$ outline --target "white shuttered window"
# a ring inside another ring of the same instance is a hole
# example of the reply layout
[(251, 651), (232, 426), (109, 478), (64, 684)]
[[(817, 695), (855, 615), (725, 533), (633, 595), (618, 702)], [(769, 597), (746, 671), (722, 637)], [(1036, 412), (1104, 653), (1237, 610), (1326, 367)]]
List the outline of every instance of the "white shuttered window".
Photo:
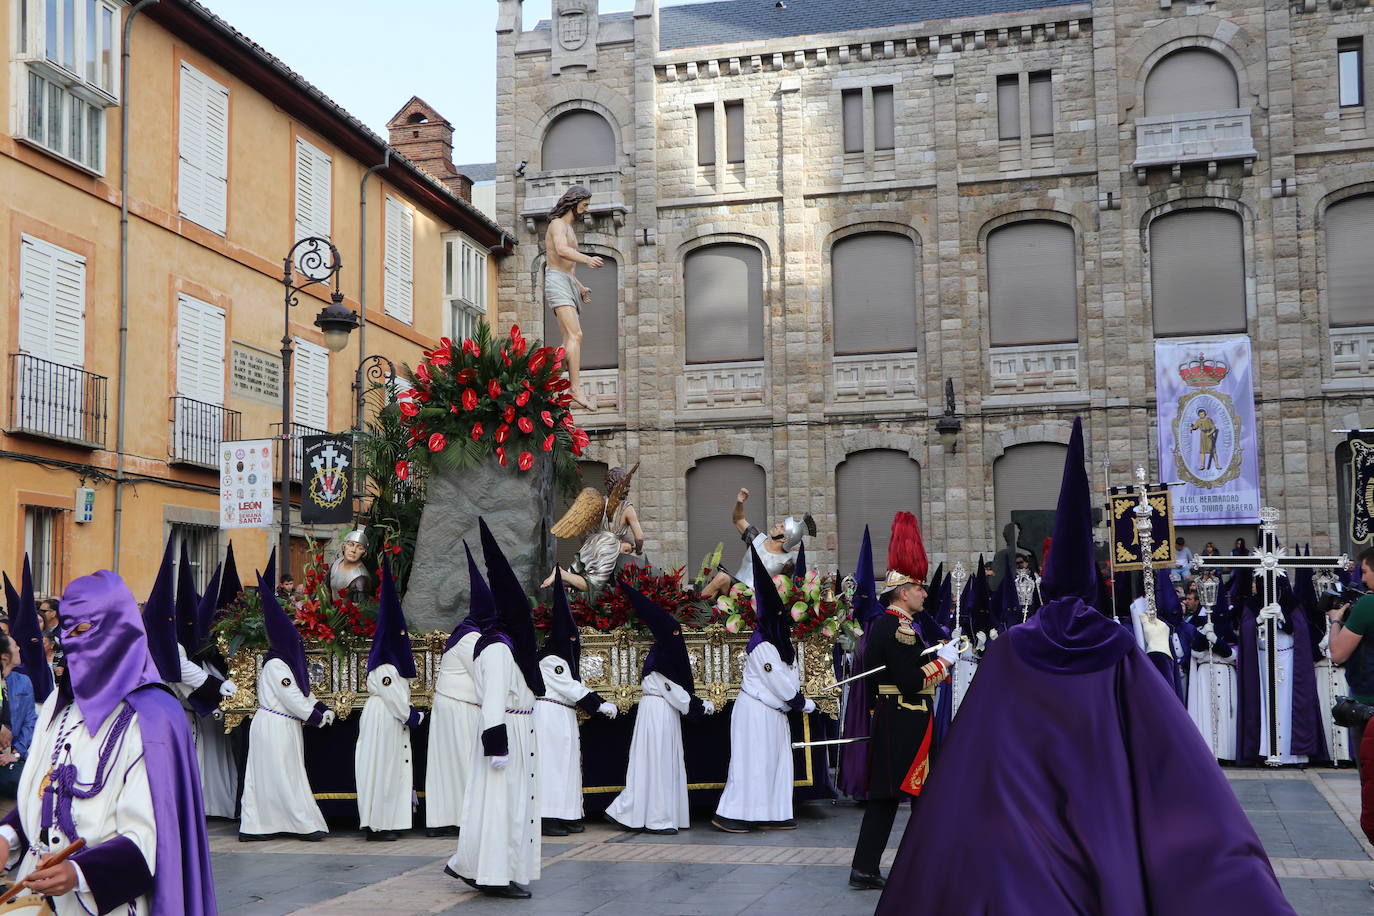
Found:
[(413, 216), (407, 205), (390, 195), (386, 199), (384, 267), (384, 313), (408, 324), (413, 323), (413, 272), (412, 261), (413, 239)]
[(295, 424), (328, 431), (329, 427), (329, 401), (328, 397), (329, 365), (328, 351), (323, 347), (298, 338), (293, 341), (295, 350), (292, 366), (292, 386), (293, 398), (292, 419)]
[(987, 239), (990, 313), (990, 343), (994, 346), (1024, 345), (1076, 341), (1078, 336), (1076, 296), (1077, 290), (1075, 237), (1071, 227), (1056, 222), (1025, 219), (991, 231)]
[(181, 295), (178, 302), (177, 347), (177, 395), (221, 407), (224, 401), (225, 352), (225, 311), (200, 300)]
[(295, 241), (310, 237), (329, 238), (331, 226), (332, 158), (305, 140), (297, 137), (296, 146), (295, 217)]
[(20, 302), (19, 347), (22, 352), (63, 366), (81, 368), (84, 360), (84, 328), (86, 265), (84, 257), (30, 236), (22, 236), (20, 258)]
[(884, 449), (871, 449), (850, 454), (836, 469), (836, 507), (838, 519), (839, 561), (841, 571), (846, 574), (855, 568), (865, 525), (869, 527), (875, 567), (873, 573), (874, 578), (881, 578), (884, 572), (893, 516), (896, 511), (908, 511), (921, 516), (921, 472), (919, 464), (903, 451)]
[(226, 233), (227, 198), (229, 90), (183, 61), (181, 65), (179, 119), (179, 159), (178, 204), (180, 215), (221, 235)]
[(1195, 208), (1166, 214), (1152, 221), (1149, 228), (1152, 302), (1155, 336), (1244, 332), (1247, 328), (1244, 251), (1241, 218), (1235, 213), (1221, 209)]
[(763, 532), (769, 525), (765, 472), (750, 457), (722, 455), (701, 459), (686, 474), (688, 545), (688, 569), (695, 573), (704, 556), (723, 543), (722, 563), (733, 572), (738, 569), (741, 558), (747, 554), (731, 518), (738, 491), (741, 487), (749, 489), (751, 495), (746, 507), (746, 518)]
[(1363, 195), (1344, 200), (1328, 208), (1324, 222), (1327, 251), (1326, 263), (1329, 316), (1331, 326), (1358, 326), (1374, 324), (1374, 258), (1370, 258), (1370, 239), (1374, 237), (1374, 195)]

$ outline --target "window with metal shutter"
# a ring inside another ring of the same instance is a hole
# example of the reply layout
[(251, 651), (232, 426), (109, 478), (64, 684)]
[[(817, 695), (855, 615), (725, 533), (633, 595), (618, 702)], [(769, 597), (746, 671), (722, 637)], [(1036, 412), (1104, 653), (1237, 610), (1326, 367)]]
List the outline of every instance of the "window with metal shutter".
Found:
[(1078, 336), (1076, 298), (1077, 289), (1074, 230), (1064, 224), (1040, 220), (1028, 220), (1009, 224), (990, 233), (987, 240), (990, 314), (990, 343), (994, 346), (1021, 345), (1076, 341)]
[(222, 236), (226, 231), (228, 151), (228, 89), (184, 62), (180, 70), (178, 203), (180, 215)]
[(1374, 194), (1345, 199), (1327, 209), (1324, 222), (1326, 243), (1327, 294), (1330, 325), (1335, 326), (1353, 326), (1374, 325), (1374, 259), (1370, 241), (1374, 239)]
[(600, 114), (586, 110), (574, 110), (558, 116), (550, 125), (544, 137), (541, 156), (542, 169), (546, 171), (562, 169), (609, 169), (615, 166), (614, 134), (610, 125)]
[(189, 296), (180, 296), (178, 302), (176, 385), (178, 395), (208, 404), (222, 406), (224, 399), (225, 351), (225, 311)]
[(836, 242), (831, 251), (835, 354), (840, 355), (914, 351), (918, 349), (919, 331), (916, 245), (910, 237), (890, 232), (869, 232), (846, 237)]
[(292, 417), (293, 423), (325, 431), (329, 431), (329, 351), (321, 346), (296, 338), (294, 342), (295, 351), (292, 363), (292, 386), (293, 398)]
[(836, 469), (836, 502), (839, 569), (843, 575), (853, 572), (861, 545), (864, 527), (868, 525), (873, 552), (875, 579), (884, 577), (893, 516), (898, 511), (909, 511), (921, 518), (921, 468), (906, 452), (886, 449), (874, 449), (851, 453)]
[(1190, 209), (1164, 215), (1153, 221), (1149, 229), (1153, 316), (1155, 336), (1242, 332), (1246, 330), (1244, 257), (1241, 220), (1237, 214), (1219, 209)]
[[(593, 487), (605, 495), (606, 491), (606, 475), (609, 468), (606, 463), (594, 461), (579, 461), (577, 465), (581, 479), (579, 490), (586, 487)], [(556, 563), (562, 568), (569, 569), (583, 542), (581, 538), (571, 538), (557, 540)], [(560, 494), (558, 510), (554, 517), (559, 519), (571, 505), (575, 497)]]
[(1219, 54), (1200, 48), (1189, 48), (1171, 53), (1158, 62), (1146, 77), (1145, 94), (1145, 114), (1150, 117), (1177, 115), (1239, 108), (1239, 94), (1236, 74), (1229, 62)]
[[(591, 301), (582, 303), (579, 319), (583, 332), (581, 359), (581, 369), (609, 369), (618, 367), (619, 295), (618, 266), (615, 258), (601, 254), (604, 266), (594, 270), (580, 265), (577, 271), (578, 280), (591, 290)], [(544, 341), (556, 347), (561, 339), (561, 330), (554, 310), (544, 304)], [(543, 298), (542, 289), (538, 294)]]
[(715, 146), (716, 142), (715, 129), (715, 111), (714, 104), (696, 105), (697, 147), (697, 165), (702, 166), (714, 165), (716, 160)]
[(723, 107), (726, 125), (726, 162), (731, 163), (743, 163), (745, 159), (745, 138), (744, 107), (743, 102), (726, 102)]
[(1052, 88), (1051, 73), (1047, 70), (1030, 74), (1029, 79), (1030, 127), (1032, 137), (1053, 135), (1052, 100)]
[(309, 237), (330, 237), (331, 224), (332, 160), (329, 156), (303, 139), (298, 138), (296, 144), (295, 219), (295, 237), (297, 241)]
[(1016, 139), (1020, 137), (1020, 106), (1019, 75), (1014, 74), (997, 77), (997, 111), (999, 139)]
[(842, 90), (842, 114), (844, 153), (860, 153), (864, 151), (863, 93), (861, 89)]
[[(1011, 512), (1025, 510), (1056, 511), (1067, 446), (1055, 443), (1029, 443), (1008, 448), (993, 464), (996, 525), (996, 547), (1000, 549), (1003, 545), (1001, 532), (1011, 520)], [(1027, 545), (1035, 549), (1038, 557), (1039, 545)]]
[(761, 252), (752, 246), (724, 243), (699, 248), (689, 253), (684, 262), (686, 357), (688, 363), (758, 360), (763, 358), (763, 273)]
[(79, 368), (84, 365), (84, 321), (86, 290), (86, 261), (84, 257), (39, 239), (25, 235), (21, 237), (20, 261), (19, 348), (24, 353), (64, 366)]
[(874, 150), (892, 150), (895, 146), (894, 88), (890, 86), (885, 87), (875, 87), (871, 90), (873, 109), (874, 131)]
[(732, 574), (738, 570), (745, 548), (731, 517), (739, 488), (750, 490), (750, 498), (744, 507), (747, 519), (765, 533), (772, 520), (766, 517), (768, 506), (765, 471), (749, 457), (725, 455), (701, 459), (686, 474), (688, 537), (687, 575), (694, 575), (705, 556), (723, 542), (722, 563)]
[(409, 208), (398, 199), (388, 196), (386, 200), (384, 302), (384, 313), (408, 324), (413, 323), (413, 263), (412, 259), (413, 239), (413, 216)]

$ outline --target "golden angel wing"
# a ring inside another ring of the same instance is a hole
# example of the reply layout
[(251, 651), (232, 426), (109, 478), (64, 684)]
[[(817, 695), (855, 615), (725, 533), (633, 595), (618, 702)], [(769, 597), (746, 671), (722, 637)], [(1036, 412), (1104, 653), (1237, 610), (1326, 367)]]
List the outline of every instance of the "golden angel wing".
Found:
[(583, 489), (565, 513), (551, 529), (551, 533), (557, 538), (564, 539), (585, 535), (601, 526), (606, 503), (602, 494), (596, 488), (588, 487)]

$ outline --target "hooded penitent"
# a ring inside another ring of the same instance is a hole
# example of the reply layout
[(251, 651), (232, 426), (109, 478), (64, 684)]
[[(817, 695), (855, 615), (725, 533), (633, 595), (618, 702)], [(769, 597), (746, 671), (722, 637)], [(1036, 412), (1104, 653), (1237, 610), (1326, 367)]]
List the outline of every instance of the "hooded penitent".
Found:
[(1054, 550), (1043, 571), (1041, 591), (1045, 601), (1073, 596), (1090, 605), (1100, 599), (1096, 571), (1096, 554), (1093, 540), (1092, 503), (1085, 463), (1085, 450), (1081, 418), (1075, 418), (1066, 456), (1052, 536)]
[(388, 558), (382, 557), (380, 598), (372, 644), (367, 663), (367, 672), (388, 664), (393, 665), (401, 677), (409, 681), (417, 676), (409, 633), (395, 585)]
[(1055, 596), (1035, 616), (989, 646), (908, 825), (877, 911), (878, 916), (907, 916), (915, 899), (923, 912), (1040, 916), (1047, 913), (1111, 914), (1115, 916), (1185, 913), (1291, 914), (1259, 840), (1193, 722), (1137, 646), (1131, 632), (1083, 602), (1082, 591), (1091, 583), (1091, 520), (1080, 433), (1076, 427), (1055, 523), (1054, 549), (1046, 575)]
[(47, 662), (41, 625), (36, 607), (29, 556), (25, 553), (20, 592), (16, 593), (7, 575), (4, 578), (7, 610), (9, 615), (11, 636), (18, 648), (19, 656), (23, 669), (33, 684), (36, 704), (42, 704), (55, 687), (52, 672)]
[(264, 659), (280, 659), (292, 673), (295, 686), (305, 695), (310, 695), (310, 680), (306, 659), (303, 640), (299, 632), (278, 601), (274, 586), (276, 566), (275, 549), (269, 559), (265, 574), (258, 577), (258, 591), (261, 602), (265, 629), (269, 640), (269, 649)]
[(878, 599), (873, 572), (874, 566), (871, 539), (869, 529), (866, 524), (854, 575), (855, 589), (853, 597), (852, 613), (862, 628), (883, 612), (882, 604)]
[(620, 585), (640, 620), (650, 629), (654, 639), (654, 644), (646, 655), (641, 674), (642, 679), (655, 671), (694, 695), (694, 682), (688, 654), (679, 621), (637, 590), (620, 580)]
[(750, 651), (763, 642), (771, 643), (776, 649), (781, 660), (789, 666), (795, 662), (795, 650), (791, 640), (790, 618), (785, 609), (773, 581), (752, 545), (749, 549), (754, 572), (754, 607), (756, 619), (756, 626), (745, 651)]
[(173, 547), (170, 540), (166, 545), (154, 584), (144, 607), (144, 617), (147, 645), (163, 681), (167, 683), (179, 683), (181, 679), (180, 659), (177, 650), (177, 630), (176, 599), (174, 590)]
[[(851, 612), (854, 618), (864, 630), (883, 613), (883, 607), (877, 596), (873, 570), (873, 555), (869, 528), (866, 524), (853, 578), (855, 583)], [(871, 713), (877, 687), (870, 677), (850, 685), (842, 725), (842, 737), (866, 739), (871, 736)], [(854, 798), (866, 798), (868, 748), (865, 741), (861, 740), (840, 746), (836, 785), (844, 794)], [(864, 660), (864, 638), (861, 637), (853, 652), (852, 669), (856, 674), (867, 670)]]
[(189, 658), (197, 647), (195, 639), (197, 608), (200, 601), (200, 596), (196, 588), (186, 543), (183, 539), (181, 543), (177, 573), (177, 583), (175, 608), (176, 624), (176, 639)]
[(570, 608), (560, 569), (555, 569), (549, 633), (537, 656), (541, 659), (547, 656), (557, 657), (567, 663), (572, 679), (580, 681), (580, 643), (578, 629)]
[(484, 520), (479, 518), (480, 533), (487, 575), (495, 602), (497, 618), (492, 627), (480, 637), (474, 652), (474, 658), (484, 649), (498, 640), (506, 643), (528, 686), (535, 696), (544, 696), (545, 686), (538, 662), (538, 647), (529, 601), (517, 577)]
[(455, 627), (444, 647), (445, 652), (454, 647), (462, 638), (470, 633), (482, 633), (495, 624), (497, 617), (495, 601), (488, 583), (475, 560), (465, 539), (464, 547), (468, 568), (470, 588), (469, 614)]

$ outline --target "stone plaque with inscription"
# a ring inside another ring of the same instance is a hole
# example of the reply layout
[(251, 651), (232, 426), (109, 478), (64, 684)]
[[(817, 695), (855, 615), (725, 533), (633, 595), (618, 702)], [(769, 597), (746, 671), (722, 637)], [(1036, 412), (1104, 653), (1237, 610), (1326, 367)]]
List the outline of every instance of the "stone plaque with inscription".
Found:
[(231, 395), (267, 404), (280, 405), (282, 394), (282, 369), (279, 355), (234, 341), (231, 350)]

